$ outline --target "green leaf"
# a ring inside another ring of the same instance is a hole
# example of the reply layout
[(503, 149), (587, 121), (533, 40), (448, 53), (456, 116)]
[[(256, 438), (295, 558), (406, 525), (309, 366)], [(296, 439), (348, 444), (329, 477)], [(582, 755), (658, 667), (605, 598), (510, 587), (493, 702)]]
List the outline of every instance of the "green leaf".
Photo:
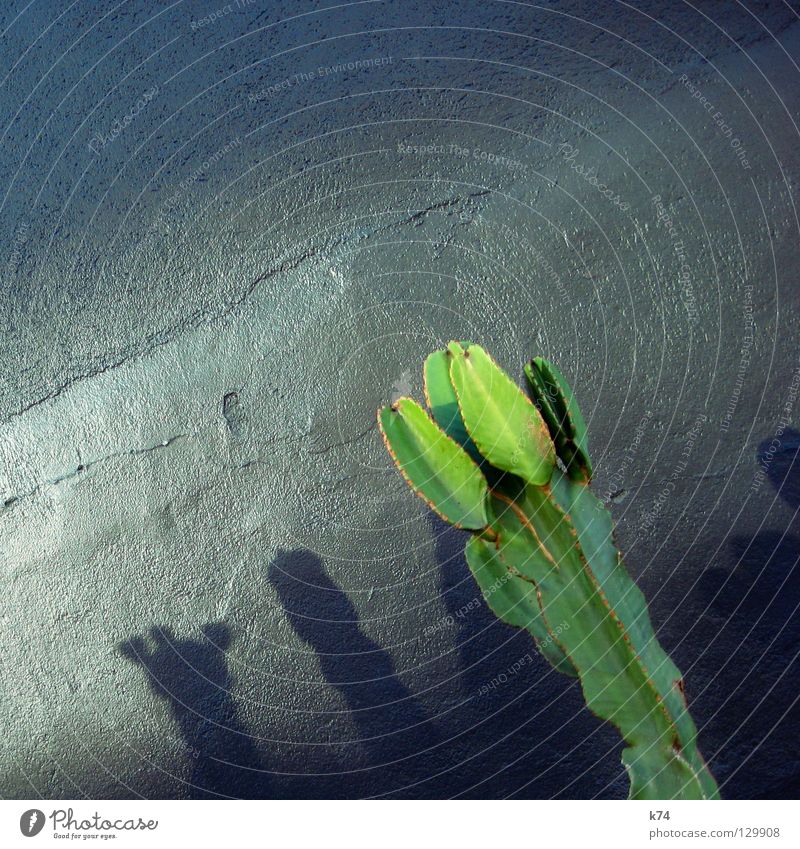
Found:
[(488, 524), (487, 507), (488, 488), (486, 480), (478, 467), (465, 451), (444, 433), (414, 400), (402, 398), (378, 411), (378, 422), (388, 449), (401, 473), (415, 492), (441, 517), (457, 527), (468, 529), (482, 529)]
[(536, 357), (525, 366), (525, 372), (535, 401), (547, 425), (558, 454), (570, 472), (571, 476), (590, 480), (592, 473), (592, 468), (588, 450), (588, 433), (585, 421), (570, 386), (556, 366), (541, 357)]
[(549, 481), (555, 462), (555, 451), (547, 427), (533, 403), (480, 346), (471, 345), (461, 351), (451, 347), (450, 375), (466, 430), (482, 455), (496, 468), (515, 474), (532, 484), (543, 485)]

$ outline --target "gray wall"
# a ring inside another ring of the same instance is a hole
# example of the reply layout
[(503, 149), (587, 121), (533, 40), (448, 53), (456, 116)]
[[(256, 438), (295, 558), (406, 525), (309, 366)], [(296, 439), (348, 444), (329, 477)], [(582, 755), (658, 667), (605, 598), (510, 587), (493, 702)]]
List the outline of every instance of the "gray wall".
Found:
[(328, 10), (315, 2), (15, 3), (2, 5), (0, 266), (0, 559), (3, 603), (0, 633), (0, 793), (6, 797), (403, 796), (623, 797), (627, 791), (617, 735), (586, 712), (578, 687), (535, 658), (529, 638), (492, 620), (466, 570), (462, 536), (434, 522), (393, 470), (375, 428), (375, 408), (396, 393), (419, 394), (423, 355), (452, 337), (480, 341), (518, 377), (525, 357), (542, 351), (569, 376), (589, 420), (598, 492), (609, 500), (630, 569), (648, 596), (660, 638), (683, 670), (703, 749), (728, 798), (798, 794), (798, 480), (797, 211), (800, 23), (797, 3), (637, 3), (365, 2)]

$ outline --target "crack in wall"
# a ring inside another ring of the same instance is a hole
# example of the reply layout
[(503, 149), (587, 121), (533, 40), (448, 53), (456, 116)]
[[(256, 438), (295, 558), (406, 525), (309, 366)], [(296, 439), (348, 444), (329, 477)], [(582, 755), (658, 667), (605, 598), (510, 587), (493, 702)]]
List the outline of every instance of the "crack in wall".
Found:
[(360, 432), (349, 438), (344, 440), (326, 445), (317, 450), (310, 450), (308, 453), (314, 456), (319, 456), (327, 453), (337, 448), (357, 443), (369, 434), (375, 431), (377, 427), (377, 418), (375, 422)]
[(112, 459), (123, 457), (138, 456), (153, 452), (162, 450), (178, 442), (188, 439), (197, 434), (189, 434), (181, 433), (170, 437), (161, 442), (120, 452), (116, 452), (99, 457), (86, 463), (80, 462), (75, 468), (56, 477), (47, 480), (22, 493), (16, 493), (5, 499), (2, 512), (14, 506), (20, 502), (36, 495), (46, 487), (56, 486), (64, 482), (81, 476), (91, 469)]
[[(60, 396), (74, 385), (114, 370), (132, 362), (144, 359), (160, 348), (174, 341), (181, 336), (225, 318), (245, 304), (261, 284), (277, 275), (295, 270), (305, 262), (321, 253), (323, 249), (312, 247), (292, 258), (285, 260), (254, 278), (238, 296), (216, 311), (205, 312), (199, 311), (180, 326), (167, 329), (150, 337), (151, 344), (138, 351), (132, 351), (93, 370), (86, 371), (62, 382), (37, 399), (6, 415), (1, 424), (7, 424), (39, 406)], [(487, 189), (457, 196), (430, 205), (413, 213), (410, 217), (377, 227), (367, 233), (341, 237), (333, 240), (324, 249), (329, 251), (334, 250), (352, 241), (375, 236), (392, 229), (417, 222), (431, 214), (491, 194), (491, 190)]]

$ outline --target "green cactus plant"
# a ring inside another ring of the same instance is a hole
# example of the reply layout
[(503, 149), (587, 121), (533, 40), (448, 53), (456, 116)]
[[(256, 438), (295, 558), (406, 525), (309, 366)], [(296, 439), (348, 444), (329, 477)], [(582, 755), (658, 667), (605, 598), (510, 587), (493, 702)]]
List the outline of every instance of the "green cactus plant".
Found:
[(378, 410), (378, 422), (388, 449), (405, 480), (443, 520), (472, 533), (466, 547), (467, 564), (493, 613), (504, 622), (529, 631), (543, 656), (560, 672), (579, 678), (588, 708), (600, 718), (615, 724), (627, 745), (621, 758), (630, 778), (630, 799), (718, 799), (718, 787), (697, 747), (697, 731), (687, 707), (681, 673), (657, 641), (643, 595), (626, 571), (614, 542), (611, 515), (589, 489), (592, 471), (588, 450), (586, 426), (570, 388), (554, 365), (538, 357), (524, 367), (531, 394), (529, 398), (479, 345), (453, 342), (428, 357), (424, 365), (425, 395), (432, 419), (418, 403), (406, 397)]

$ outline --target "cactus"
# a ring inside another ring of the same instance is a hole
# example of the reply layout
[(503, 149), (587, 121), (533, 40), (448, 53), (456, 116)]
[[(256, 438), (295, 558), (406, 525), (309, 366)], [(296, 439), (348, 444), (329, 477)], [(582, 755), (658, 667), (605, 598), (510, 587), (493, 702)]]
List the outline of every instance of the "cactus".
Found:
[(544, 658), (558, 671), (578, 678), (589, 710), (617, 727), (627, 745), (621, 757), (630, 779), (630, 799), (718, 799), (718, 788), (697, 747), (697, 731), (687, 707), (681, 673), (657, 641), (642, 593), (627, 573), (615, 545), (611, 515), (589, 489), (592, 470), (588, 451), (586, 426), (570, 388), (555, 366), (538, 357), (524, 367), (531, 398), (478, 345), (453, 342), (428, 356), (424, 368), (425, 393), (430, 415), (414, 400), (404, 397), (378, 410), (378, 422), (388, 450), (408, 484), (443, 520), (472, 533), (466, 547), (467, 564), (493, 613), (505, 623), (528, 630)]

